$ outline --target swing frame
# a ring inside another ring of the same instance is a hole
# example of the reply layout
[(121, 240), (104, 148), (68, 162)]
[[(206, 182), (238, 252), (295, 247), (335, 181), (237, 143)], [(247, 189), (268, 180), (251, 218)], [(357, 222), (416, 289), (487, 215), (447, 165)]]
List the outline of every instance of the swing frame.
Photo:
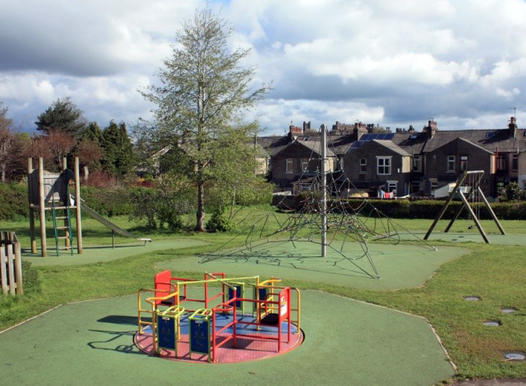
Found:
[[(450, 221), (444, 232), (448, 232), (457, 218), (459, 217), (463, 209), (466, 208), (470, 214), (475, 223), (479, 232), (486, 243), (489, 244), (490, 242), (475, 212), (469, 203), (469, 199), (473, 198), (475, 195), (479, 195), (497, 226), (502, 235), (506, 234), (496, 215), (492, 209), (480, 186), (480, 184), (484, 174), (483, 170), (466, 171), (458, 177), (455, 185), (444, 205), (426, 233), (423, 240), (427, 240), (440, 219), (442, 218), (456, 194), (461, 198), (463, 204), (459, 209), (455, 215)], [(465, 193), (460, 189), (467, 186), (471, 189)], [(466, 181), (470, 177), (471, 181), (470, 185), (463, 185)]]

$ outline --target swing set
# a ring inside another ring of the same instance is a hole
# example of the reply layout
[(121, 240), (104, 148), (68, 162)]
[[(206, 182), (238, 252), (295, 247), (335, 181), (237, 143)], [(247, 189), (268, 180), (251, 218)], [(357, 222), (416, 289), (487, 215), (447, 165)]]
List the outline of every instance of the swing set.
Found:
[(483, 202), (485, 206), (503, 236), (505, 232), (496, 215), (492, 209), (480, 186), (484, 174), (484, 170), (475, 170), (473, 171), (465, 171), (457, 179), (454, 187), (444, 205), (426, 233), (424, 240), (428, 239), (438, 222), (444, 215), (448, 207), (454, 198), (457, 197), (461, 198), (462, 204), (443, 232), (448, 232), (457, 218), (459, 217), (464, 208), (468, 211), (484, 241), (489, 244), (490, 242), (479, 220), (480, 216), (480, 205), (477, 205), (475, 209), (472, 206), (473, 203)]

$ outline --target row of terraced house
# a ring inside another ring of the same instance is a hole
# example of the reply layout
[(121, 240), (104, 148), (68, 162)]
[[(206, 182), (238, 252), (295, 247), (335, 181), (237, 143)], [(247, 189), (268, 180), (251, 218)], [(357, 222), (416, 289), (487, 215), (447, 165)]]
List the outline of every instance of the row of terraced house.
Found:
[[(432, 120), (420, 131), (413, 128), (391, 130), (364, 123), (346, 124), (336, 122), (328, 132), (326, 169), (332, 174), (333, 180), (343, 177), (348, 183), (343, 194), (365, 192), (374, 197), (384, 192), (399, 196), (431, 196), (436, 189), (455, 181), (464, 170), (484, 170), (484, 175), (481, 185), (487, 196), (496, 197), (500, 188), (511, 182), (517, 182), (524, 190), (526, 182), (526, 129), (518, 129), (515, 118), (511, 117), (507, 128), (497, 129), (439, 130), (436, 122)], [(267, 174), (270, 181), (276, 184), (278, 190), (296, 192), (311, 188), (312, 182), (320, 169), (320, 130), (311, 130), (309, 122), (304, 122), (302, 127), (290, 126), (288, 135), (281, 136), (258, 137), (257, 143), (261, 151), (261, 172)]]

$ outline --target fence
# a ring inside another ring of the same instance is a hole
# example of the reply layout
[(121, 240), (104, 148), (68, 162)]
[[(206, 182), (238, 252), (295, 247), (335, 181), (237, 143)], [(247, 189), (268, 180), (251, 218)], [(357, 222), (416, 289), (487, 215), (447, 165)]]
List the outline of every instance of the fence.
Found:
[(19, 243), (14, 232), (0, 232), (0, 282), (3, 294), (19, 295), (23, 295), (22, 272), (21, 250)]

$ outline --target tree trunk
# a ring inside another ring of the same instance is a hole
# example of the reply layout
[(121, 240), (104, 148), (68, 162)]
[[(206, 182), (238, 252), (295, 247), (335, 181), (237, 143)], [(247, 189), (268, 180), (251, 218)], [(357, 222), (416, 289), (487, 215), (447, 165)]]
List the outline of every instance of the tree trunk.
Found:
[(1, 182), (5, 183), (6, 181), (6, 167), (4, 163), (1, 168)]
[(197, 204), (196, 221), (197, 219), (195, 230), (199, 232), (203, 232), (204, 230), (204, 226), (203, 226), (205, 214), (204, 207), (204, 184), (202, 181), (198, 181), (197, 185), (198, 197)]

